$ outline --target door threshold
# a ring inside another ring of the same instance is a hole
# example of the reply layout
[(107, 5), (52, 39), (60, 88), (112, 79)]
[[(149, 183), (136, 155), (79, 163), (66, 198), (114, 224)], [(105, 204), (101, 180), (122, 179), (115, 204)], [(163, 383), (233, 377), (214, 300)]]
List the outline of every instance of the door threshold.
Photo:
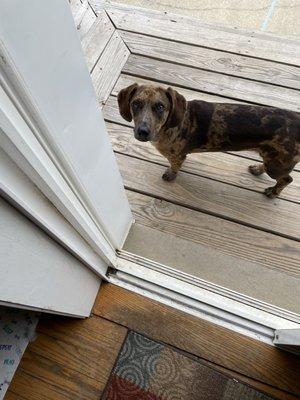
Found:
[(118, 253), (116, 268), (109, 272), (109, 282), (173, 307), (187, 313), (198, 317), (269, 344), (273, 345), (274, 334), (276, 329), (295, 329), (300, 327), (300, 316), (294, 313), (241, 294), (182, 272), (135, 254), (123, 250)]

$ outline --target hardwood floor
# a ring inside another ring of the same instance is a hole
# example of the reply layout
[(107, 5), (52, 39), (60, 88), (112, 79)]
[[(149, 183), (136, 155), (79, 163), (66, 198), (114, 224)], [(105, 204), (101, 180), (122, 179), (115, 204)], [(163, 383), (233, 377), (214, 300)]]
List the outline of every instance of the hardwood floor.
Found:
[(45, 399), (50, 400), (84, 400), (98, 400), (104, 389), (118, 353), (127, 333), (127, 329), (119, 325), (95, 315), (85, 320), (75, 320), (58, 317), (43, 316), (38, 326), (37, 338), (27, 349), (5, 399), (13, 399), (15, 395), (18, 399), (35, 400)]
[(181, 350), (191, 357), (200, 357), (203, 362), (224, 373), (263, 392), (282, 400), (295, 400), (300, 393), (299, 375), (300, 371), (300, 358), (291, 354), (199, 319), (139, 295), (109, 284), (103, 284), (96, 300), (92, 317), (84, 320), (73, 320), (59, 317), (43, 316), (38, 326), (37, 338), (27, 349), (7, 394), (4, 400), (96, 400), (100, 399), (117, 356), (128, 331), (132, 330)]

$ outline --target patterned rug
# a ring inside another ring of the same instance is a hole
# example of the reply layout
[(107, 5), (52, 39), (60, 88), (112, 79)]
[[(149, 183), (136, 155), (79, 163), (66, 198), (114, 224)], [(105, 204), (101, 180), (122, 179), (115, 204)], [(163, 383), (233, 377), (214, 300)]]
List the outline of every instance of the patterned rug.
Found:
[(130, 332), (125, 341), (119, 355), (102, 399), (107, 400), (228, 400), (272, 400), (270, 397), (219, 372), (203, 364), (199, 361), (190, 358), (169, 347), (151, 340), (134, 332)]

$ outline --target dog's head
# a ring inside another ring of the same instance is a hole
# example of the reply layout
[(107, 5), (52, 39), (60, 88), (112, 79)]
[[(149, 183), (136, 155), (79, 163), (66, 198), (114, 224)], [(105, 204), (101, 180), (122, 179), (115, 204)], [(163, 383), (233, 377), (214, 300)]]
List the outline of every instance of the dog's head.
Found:
[(166, 129), (176, 127), (182, 122), (186, 109), (186, 101), (184, 97), (171, 88), (165, 89), (159, 87), (139, 85), (136, 83), (126, 88), (121, 90), (118, 95), (118, 102), (120, 114), (126, 121), (130, 122), (134, 119), (134, 132), (135, 138), (141, 141), (152, 141), (154, 142), (159, 140), (159, 134)]

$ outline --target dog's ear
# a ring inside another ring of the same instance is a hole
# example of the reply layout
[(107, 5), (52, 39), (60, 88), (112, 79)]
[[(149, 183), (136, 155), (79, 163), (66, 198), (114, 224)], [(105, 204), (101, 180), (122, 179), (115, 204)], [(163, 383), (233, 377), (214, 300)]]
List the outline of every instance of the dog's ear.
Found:
[(122, 90), (118, 93), (118, 103), (120, 115), (127, 121), (130, 122), (132, 121), (132, 117), (130, 109), (130, 101), (135, 92), (136, 92), (138, 85), (139, 84), (135, 83)]
[(176, 91), (170, 87), (166, 90), (166, 94), (170, 102), (171, 109), (170, 107), (170, 109), (168, 118), (166, 122), (166, 127), (171, 128), (175, 127), (179, 125), (183, 119), (186, 109), (187, 104), (185, 98)]

